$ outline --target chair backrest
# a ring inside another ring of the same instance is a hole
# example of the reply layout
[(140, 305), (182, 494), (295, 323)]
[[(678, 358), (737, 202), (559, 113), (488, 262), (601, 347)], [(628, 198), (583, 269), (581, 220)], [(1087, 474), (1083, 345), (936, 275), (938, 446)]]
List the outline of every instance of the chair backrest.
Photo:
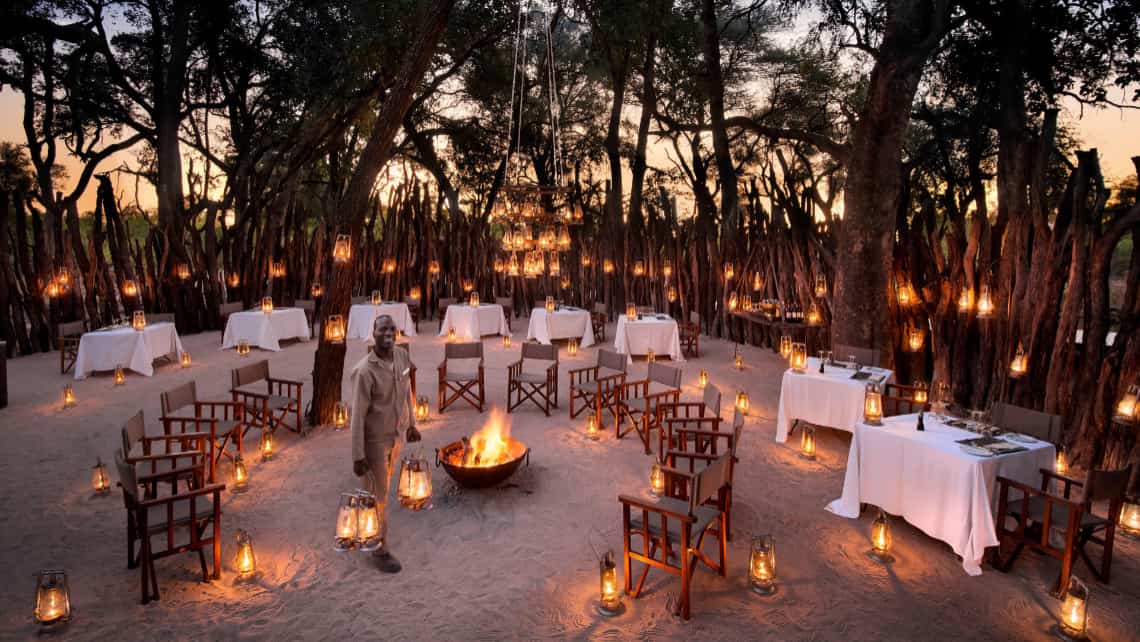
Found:
[(603, 302), (595, 302), (593, 305), (593, 312), (599, 314), (608, 315), (608, 309), (607, 305)]
[(694, 476), (692, 493), (690, 495), (690, 514), (695, 514), (698, 506), (719, 495), (719, 491), (728, 483), (731, 453), (724, 453)]
[(1061, 435), (1061, 416), (1050, 414), (1002, 402), (995, 402), (992, 408), (991, 413), (993, 423), (1003, 429), (1027, 434), (1039, 439), (1055, 444), (1059, 443)]
[[(1120, 470), (1108, 471), (1095, 469), (1088, 471), (1084, 485), (1084, 501), (1089, 502), (1122, 499), (1126, 493), (1128, 484), (1132, 471), (1132, 463)], [(1110, 516), (1112, 520), (1117, 516)]]
[(840, 344), (836, 344), (834, 350), (834, 358), (838, 360), (846, 360), (850, 355), (854, 355), (860, 365), (876, 367), (880, 365), (880, 351), (876, 349), (858, 347)]
[(465, 343), (451, 343), (445, 344), (445, 359), (474, 359), (483, 357), (483, 346), (482, 342), (469, 342)]
[(252, 383), (266, 379), (270, 376), (268, 360), (263, 360), (231, 370), (231, 388), (236, 389)]
[(705, 386), (703, 397), (703, 404), (710, 412), (709, 416), (716, 417), (720, 417), (721, 402), (722, 396), (720, 390), (714, 385), (710, 383)]
[(195, 381), (190, 381), (171, 389), (163, 392), (160, 396), (161, 408), (163, 415), (171, 415), (177, 410), (187, 406), (193, 406), (197, 401)]
[(521, 359), (532, 359), (554, 361), (558, 361), (558, 348), (554, 344), (546, 345), (535, 342), (527, 342), (522, 344)]
[(690, 323), (699, 327), (701, 323), (701, 317), (699, 313), (695, 310), (691, 310), (689, 313), (689, 321)]
[(124, 493), (124, 501), (127, 508), (132, 508), (138, 502), (138, 485), (136, 473), (134, 465), (127, 461), (124, 452), (116, 448), (115, 457), (115, 463), (119, 476), (119, 481)]
[(731, 448), (731, 455), (735, 458), (745, 423), (745, 419), (744, 415), (740, 409), (734, 407), (733, 428), (733, 438)]
[(128, 419), (121, 429), (122, 447), (124, 453), (130, 453), (134, 444), (142, 440), (145, 435), (145, 425), (143, 411), (140, 409)]
[(597, 366), (622, 372), (626, 372), (628, 361), (627, 357), (623, 354), (605, 349), (599, 349), (597, 353)]
[(75, 321), (57, 324), (57, 335), (59, 338), (79, 336), (83, 334), (85, 330), (84, 320)]
[(175, 313), (155, 313), (147, 316), (148, 323), (162, 323), (164, 322), (175, 323)]
[(495, 303), (505, 309), (513, 309), (513, 299), (510, 297), (495, 297)]
[(223, 303), (219, 306), (219, 316), (223, 317), (227, 317), (232, 314), (243, 310), (243, 304), (240, 300), (235, 302)]
[(682, 372), (680, 368), (676, 368), (655, 362), (648, 363), (648, 380), (675, 388), (680, 388), (681, 384)]
[(311, 299), (295, 299), (294, 306), (301, 309), (306, 311), (311, 312), (315, 311), (315, 300)]

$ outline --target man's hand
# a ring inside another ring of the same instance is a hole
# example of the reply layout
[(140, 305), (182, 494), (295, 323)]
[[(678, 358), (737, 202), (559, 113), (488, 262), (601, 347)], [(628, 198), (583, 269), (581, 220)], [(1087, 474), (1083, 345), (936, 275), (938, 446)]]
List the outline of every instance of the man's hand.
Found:
[(363, 460), (357, 460), (353, 462), (353, 470), (354, 474), (358, 477), (362, 477), (368, 472), (369, 468), (367, 461), (362, 459)]
[(414, 425), (409, 427), (406, 432), (406, 441), (409, 443), (419, 442), (421, 439), (421, 435)]

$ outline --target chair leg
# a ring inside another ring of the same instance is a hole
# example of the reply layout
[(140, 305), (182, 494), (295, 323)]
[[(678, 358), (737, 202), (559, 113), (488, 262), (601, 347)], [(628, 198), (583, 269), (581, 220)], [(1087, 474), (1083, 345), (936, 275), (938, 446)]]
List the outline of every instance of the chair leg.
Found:
[(682, 531), (682, 544), (680, 553), (682, 566), (681, 571), (681, 594), (680, 601), (678, 606), (682, 619), (689, 620), (691, 615), (690, 610), (690, 588), (692, 569), (692, 559), (693, 557), (689, 551), (691, 546), (690, 533), (687, 526), (683, 526)]

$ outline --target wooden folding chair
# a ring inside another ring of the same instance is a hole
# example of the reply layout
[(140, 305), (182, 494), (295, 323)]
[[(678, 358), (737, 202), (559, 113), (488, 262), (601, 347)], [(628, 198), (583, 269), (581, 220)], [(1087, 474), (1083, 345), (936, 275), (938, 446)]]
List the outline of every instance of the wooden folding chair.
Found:
[(719, 431), (721, 419), (720, 414), (722, 396), (720, 390), (714, 384), (709, 383), (705, 387), (701, 401), (680, 401), (668, 403), (658, 403), (656, 423), (661, 428), (659, 432), (659, 447), (658, 452), (662, 453), (675, 447), (672, 440), (673, 431), (671, 429), (673, 425), (686, 426), (689, 419), (702, 419), (701, 425), (712, 431)]
[[(146, 435), (143, 411), (139, 410), (127, 420), (120, 430), (123, 459), (145, 475), (154, 475), (178, 469), (185, 470), (190, 469), (195, 470), (203, 460), (208, 465), (206, 479), (213, 481), (214, 477), (213, 458), (211, 454), (211, 435), (205, 431), (184, 431), (174, 434), (168, 432), (162, 435), (150, 436)], [(169, 478), (172, 493), (176, 492), (178, 481), (192, 482), (187, 474)], [(149, 493), (154, 494), (153, 487)]]
[[(999, 543), (992, 555), (992, 565), (1002, 571), (1008, 571), (1025, 546), (1060, 560), (1062, 568), (1052, 593), (1059, 598), (1068, 585), (1076, 555), (1080, 555), (1099, 581), (1109, 583), (1116, 529), (1132, 470), (1130, 466), (1116, 471), (1090, 470), (1082, 481), (1041, 468), (1042, 481), (1040, 490), (999, 475), (999, 495), (996, 528)], [(1090, 541), (1103, 547), (1099, 568), (1084, 549)], [(1050, 540), (1051, 529), (1062, 529), (1063, 546), (1054, 546)], [(1094, 514), (1092, 508), (1093, 502), (1106, 502), (1108, 510), (1104, 517)], [(1050, 481), (1056, 479), (1062, 484), (1062, 497), (1048, 493)], [(1013, 543), (1014, 549), (1007, 558), (1002, 559), (1002, 547)], [(1014, 529), (1006, 528), (1006, 515), (1017, 520)], [(1073, 486), (1082, 490), (1081, 498), (1071, 498)], [(1009, 490), (1018, 490), (1021, 497), (1010, 499)]]
[(208, 478), (212, 482), (216, 480), (215, 473), (218, 462), (223, 455), (231, 459), (242, 455), (243, 422), (245, 415), (245, 404), (236, 401), (208, 400), (197, 399), (196, 382), (190, 381), (160, 394), (160, 401), (165, 434), (171, 435), (185, 432), (192, 427), (209, 435), (212, 455)]
[(81, 338), (85, 330), (85, 324), (83, 320), (57, 324), (57, 346), (60, 353), (60, 374), (65, 374), (73, 368), (78, 356), (78, 350)]
[(886, 417), (930, 411), (931, 407), (929, 402), (919, 402), (914, 399), (915, 386), (887, 383), (884, 388), (881, 400), (884, 418)]
[[(273, 431), (282, 426), (304, 436), (304, 426), (302, 416), (302, 405), (303, 385), (301, 381), (270, 377), (269, 360), (263, 360), (231, 370), (231, 392), (234, 402), (243, 404), (243, 427), (255, 427), (263, 431), (268, 430)], [(256, 392), (245, 387), (264, 380), (266, 385), (264, 393)], [(287, 420), (291, 414), (295, 416), (295, 420), (291, 425)]]
[[(127, 536), (128, 568), (141, 567), (141, 603), (145, 604), (159, 597), (154, 560), (186, 551), (197, 551), (204, 583), (220, 577), (221, 548), (221, 492), (226, 486), (220, 483), (203, 484), (205, 472), (204, 462), (189, 470), (198, 481), (190, 487), (169, 495), (139, 495), (139, 487), (156, 486), (158, 482), (184, 474), (186, 470), (176, 468), (166, 472), (147, 475), (138, 475), (134, 464), (126, 460), (122, 452), (117, 451), (116, 460), (127, 516)], [(204, 551), (211, 547), (213, 556), (213, 572), (208, 571)], [(134, 551), (137, 542), (139, 547), (137, 557)]]
[[(698, 561), (703, 562), (721, 576), (726, 576), (727, 525), (724, 512), (706, 502), (719, 497), (727, 483), (732, 455), (725, 453), (699, 472), (690, 473), (667, 467), (663, 469), (666, 480), (666, 495), (656, 500), (647, 500), (639, 496), (619, 495), (623, 511), (622, 531), (623, 537), (623, 572), (626, 592), (636, 599), (640, 594), (651, 567), (681, 576), (681, 595), (674, 612), (686, 620), (690, 619), (691, 582)], [(715, 561), (703, 552), (705, 537), (711, 534), (717, 539), (718, 557)], [(632, 562), (638, 562), (645, 565), (635, 588), (632, 581)], [(639, 537), (642, 545), (640, 551), (633, 548), (633, 537)], [(680, 561), (676, 564), (670, 563), (673, 556)]]
[(595, 302), (591, 314), (591, 323), (593, 333), (598, 341), (604, 342), (606, 338), (606, 326), (608, 313), (608, 309), (605, 303)]
[(690, 311), (689, 320), (681, 322), (678, 327), (681, 345), (683, 353), (688, 354), (695, 358), (699, 357), (700, 315), (695, 311)]
[[(623, 383), (619, 388), (617, 404), (618, 416), (615, 425), (615, 436), (620, 439), (630, 432), (636, 431), (644, 446), (645, 454), (651, 454), (650, 445), (651, 431), (658, 428), (657, 417), (657, 405), (664, 403), (676, 403), (679, 399), (682, 375), (681, 369), (654, 362), (648, 364), (648, 377), (644, 380)], [(631, 425), (623, 431), (622, 426), (628, 420)]]
[(512, 297), (495, 297), (495, 303), (503, 308), (504, 315), (507, 321), (509, 330), (513, 332), (512, 323), (512, 319), (514, 315), (513, 302)]
[(437, 395), (440, 414), (455, 401), (462, 399), (482, 413), (484, 404), (484, 386), (483, 345), (480, 341), (469, 343), (445, 343), (445, 357), (438, 367), (438, 388)]
[(558, 399), (558, 348), (554, 345), (545, 345), (533, 342), (522, 343), (520, 359), (508, 366), (508, 414), (528, 399), (541, 409), (549, 417), (551, 407), (557, 407)]
[(1035, 438), (1055, 445), (1060, 443), (1061, 435), (1061, 417), (1059, 416), (1002, 402), (995, 402), (991, 409), (992, 422), (1003, 430), (1017, 432), (1029, 435)]
[(728, 475), (728, 482), (720, 496), (713, 502), (725, 515), (727, 540), (732, 540), (731, 521), (732, 493), (735, 466), (739, 461), (737, 454), (741, 436), (745, 422), (743, 413), (738, 409), (734, 409), (733, 426), (732, 432), (722, 432), (709, 426), (719, 426), (719, 418), (707, 417), (689, 417), (662, 429), (672, 431), (670, 442), (676, 445), (663, 452), (662, 460), (668, 467), (694, 473), (699, 471), (725, 453), (731, 454)]
[[(570, 417), (574, 418), (584, 410), (592, 409), (597, 419), (599, 431), (603, 429), (602, 408), (608, 408), (616, 424), (619, 415), (616, 405), (620, 386), (625, 383), (628, 359), (626, 355), (600, 348), (597, 353), (597, 361), (595, 365), (569, 370)], [(581, 400), (582, 406), (575, 410), (575, 400)]]

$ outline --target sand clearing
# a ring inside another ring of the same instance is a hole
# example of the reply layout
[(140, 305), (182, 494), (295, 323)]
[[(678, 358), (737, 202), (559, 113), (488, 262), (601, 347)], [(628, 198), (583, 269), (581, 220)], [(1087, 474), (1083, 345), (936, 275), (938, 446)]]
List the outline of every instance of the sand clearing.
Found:
[[(611, 432), (595, 443), (584, 438), (585, 416), (568, 420), (567, 376), (561, 376), (561, 409), (549, 419), (531, 405), (511, 413), (512, 436), (531, 447), (530, 461), (503, 487), (479, 491), (459, 490), (440, 468), (433, 468), (434, 508), (421, 513), (390, 508), (392, 548), (405, 567), (397, 576), (382, 575), (362, 553), (336, 553), (331, 546), (338, 493), (358, 487), (351, 473), (349, 434), (321, 427), (305, 438), (279, 431), (276, 458), (266, 463), (250, 460), (250, 490), (224, 496), (222, 580), (202, 584), (195, 554), (157, 560), (160, 601), (139, 605), (139, 572), (126, 569), (125, 518), (120, 491), (92, 499), (89, 474), (97, 456), (110, 464), (123, 421), (141, 405), (156, 432), (160, 391), (193, 378), (203, 398), (220, 397), (228, 390), (230, 368), (244, 362), (232, 350), (220, 352), (218, 332), (182, 337), (194, 366), (160, 365), (151, 379), (128, 373), (126, 386), (114, 388), (109, 373), (78, 382), (59, 374), (57, 354), (34, 355), (9, 361), (10, 406), (0, 412), (5, 454), (0, 465), (0, 559), (6, 579), (0, 587), (0, 639), (31, 638), (32, 573), (41, 568), (66, 568), (72, 587), (73, 621), (61, 637), (80, 639), (316, 639), (337, 638), (434, 640), (599, 638), (806, 639), (1048, 639), (1060, 604), (1047, 594), (1058, 570), (1058, 562), (1027, 552), (1007, 575), (985, 566), (983, 576), (971, 579), (948, 547), (895, 519), (895, 564), (886, 567), (864, 557), (873, 510), (854, 521), (829, 514), (823, 506), (840, 495), (850, 436), (820, 429), (817, 462), (801, 460), (792, 446), (772, 442), (782, 361), (767, 350), (743, 347), (748, 368), (742, 372), (731, 369), (732, 344), (702, 337), (702, 358), (683, 364), (687, 399), (700, 399), (695, 383), (699, 367), (725, 392), (724, 414), (729, 416), (734, 391), (746, 388), (752, 404), (738, 466), (727, 579), (701, 568), (694, 579), (693, 618), (687, 624), (669, 614), (680, 579), (654, 571), (640, 600), (625, 597), (626, 614), (607, 620), (593, 611), (598, 589), (597, 553), (621, 549), (619, 493), (644, 493), (651, 461), (634, 435), (617, 442)], [(1111, 586), (1096, 583), (1081, 562), (1074, 571), (1091, 585), (1090, 632), (1098, 640), (1136, 639), (1140, 624), (1140, 542), (1118, 534)], [(425, 454), (477, 429), (487, 417), (461, 405), (435, 416), (435, 370), (444, 350), (431, 322), (411, 344), (421, 392), (432, 400), (433, 421), (423, 426)], [(777, 542), (779, 593), (759, 598), (746, 589), (747, 548), (751, 534), (774, 533)], [(497, 339), (486, 339), (487, 399), (505, 408), (506, 364), (516, 359), (526, 324), (515, 320), (515, 346), (505, 350)], [(311, 381), (313, 343), (299, 343), (274, 354), (255, 350), (246, 360), (269, 358), (273, 374)], [(233, 536), (239, 527), (253, 535), (261, 575), (250, 584), (236, 584), (232, 570)], [(569, 360), (562, 351), (562, 371), (594, 362), (594, 347)], [(73, 382), (79, 406), (62, 411), (59, 400), (63, 385)], [(362, 341), (349, 344), (348, 366), (365, 352)], [(639, 361), (630, 378), (639, 378), (647, 366)]]

